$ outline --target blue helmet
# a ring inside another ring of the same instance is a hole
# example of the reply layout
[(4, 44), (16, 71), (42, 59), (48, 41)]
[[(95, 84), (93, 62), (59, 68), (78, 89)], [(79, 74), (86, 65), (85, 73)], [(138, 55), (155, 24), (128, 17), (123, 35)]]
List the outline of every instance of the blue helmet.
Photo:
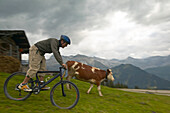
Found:
[(61, 35), (60, 39), (65, 41), (66, 43), (70, 45), (71, 43), (71, 41), (69, 37), (65, 35)]

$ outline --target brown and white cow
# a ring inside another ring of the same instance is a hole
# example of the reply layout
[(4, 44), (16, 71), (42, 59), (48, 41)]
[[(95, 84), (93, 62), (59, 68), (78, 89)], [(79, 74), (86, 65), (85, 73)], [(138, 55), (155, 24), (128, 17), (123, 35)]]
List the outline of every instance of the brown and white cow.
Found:
[(91, 85), (87, 92), (89, 94), (92, 88), (93, 88), (93, 84), (96, 84), (97, 86), (98, 91), (100, 96), (103, 96), (101, 92), (101, 90), (100, 83), (104, 80), (106, 79), (114, 81), (114, 77), (113, 77), (111, 69), (107, 69), (107, 71), (102, 70), (98, 68), (92, 67), (88, 65), (78, 62), (74, 61), (67, 61), (67, 64), (66, 62), (68, 69), (68, 75), (66, 79), (70, 81), (70, 80), (72, 77), (76, 77), (78, 79), (83, 81), (90, 82), (91, 84)]

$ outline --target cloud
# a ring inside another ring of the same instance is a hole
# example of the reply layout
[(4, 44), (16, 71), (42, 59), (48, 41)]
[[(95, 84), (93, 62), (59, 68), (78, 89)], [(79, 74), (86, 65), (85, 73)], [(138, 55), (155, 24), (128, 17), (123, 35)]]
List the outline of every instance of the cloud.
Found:
[(79, 54), (83, 54), (92, 56), (96, 56), (104, 58), (118, 58), (122, 59), (130, 56), (138, 58), (146, 57), (156, 55), (168, 55), (170, 51), (170, 37), (169, 39), (170, 33), (169, 27), (170, 23), (170, 0), (148, 0), (130, 0), (109, 0), (105, 1), (89, 0), (50, 0), (46, 1), (34, 0), (0, 0), (0, 23), (1, 29), (21, 29), (25, 30), (31, 44), (31, 45), (40, 40), (46, 39), (51, 37), (55, 38), (59, 38), (61, 34), (64, 34), (70, 36), (72, 41), (72, 45), (62, 51), (63, 55)]

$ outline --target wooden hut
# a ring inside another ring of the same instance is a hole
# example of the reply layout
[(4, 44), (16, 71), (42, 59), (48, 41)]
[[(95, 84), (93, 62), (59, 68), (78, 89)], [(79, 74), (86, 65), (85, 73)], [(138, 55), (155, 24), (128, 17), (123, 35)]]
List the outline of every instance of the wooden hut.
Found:
[(16, 58), (20, 60), (21, 62), (21, 54), (26, 54), (30, 51), (29, 50), (30, 45), (25, 33), (23, 30), (0, 30), (0, 55), (5, 56), (11, 56)]

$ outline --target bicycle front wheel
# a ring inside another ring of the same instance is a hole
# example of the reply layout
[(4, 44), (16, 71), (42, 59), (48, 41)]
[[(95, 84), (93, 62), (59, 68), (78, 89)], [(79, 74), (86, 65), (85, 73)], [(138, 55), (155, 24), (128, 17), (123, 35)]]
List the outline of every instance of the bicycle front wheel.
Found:
[[(10, 99), (19, 101), (20, 100), (24, 100), (28, 98), (31, 94), (33, 92), (26, 92), (22, 90), (21, 90), (17, 87), (21, 84), (19, 83), (22, 83), (25, 77), (26, 73), (21, 72), (18, 72), (14, 73), (7, 78), (4, 84), (4, 92), (7, 98), (8, 97)], [(31, 78), (30, 80), (28, 84), (30, 88), (31, 87), (33, 86), (33, 82), (30, 82), (31, 81), (33, 80)]]
[(55, 84), (50, 93), (50, 98), (53, 105), (56, 106), (61, 109), (70, 109), (74, 107), (78, 102), (79, 98), (79, 91), (76, 85), (73, 83), (69, 81), (63, 81), (61, 82), (60, 82), (56, 84)]

